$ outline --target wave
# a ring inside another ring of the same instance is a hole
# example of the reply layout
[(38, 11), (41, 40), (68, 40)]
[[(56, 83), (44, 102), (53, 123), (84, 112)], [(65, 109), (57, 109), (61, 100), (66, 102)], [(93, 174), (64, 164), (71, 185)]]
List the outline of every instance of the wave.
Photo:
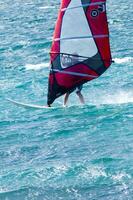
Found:
[(56, 7), (54, 6), (42, 6), (38, 8), (40, 9), (44, 9), (45, 10), (50, 9)]
[(117, 105), (124, 104), (133, 103), (133, 92), (132, 90), (126, 91), (122, 90), (118, 91), (118, 90), (113, 93), (112, 91), (111, 93), (104, 91), (102, 93), (102, 90), (100, 95), (99, 93), (99, 98), (96, 98), (96, 94), (95, 93), (91, 99), (90, 98), (89, 96), (88, 102), (89, 106), (90, 104), (93, 105), (97, 106), (104, 105)]
[(49, 63), (47, 61), (47, 63), (33, 64), (26, 64), (25, 66), (26, 70), (39, 70), (44, 68), (48, 68), (49, 67)]
[(113, 59), (115, 63), (120, 64), (129, 63), (133, 62), (133, 57), (126, 57), (122, 58), (115, 58)]
[(108, 94), (106, 97), (106, 98), (101, 99), (101, 103), (99, 102), (97, 103), (104, 104), (120, 104), (133, 103), (133, 92), (119, 91), (121, 92), (116, 92), (116, 94)]

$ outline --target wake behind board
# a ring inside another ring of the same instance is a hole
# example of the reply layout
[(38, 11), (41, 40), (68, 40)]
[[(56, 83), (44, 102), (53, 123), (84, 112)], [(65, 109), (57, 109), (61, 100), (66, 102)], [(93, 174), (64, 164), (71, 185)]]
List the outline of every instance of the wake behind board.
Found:
[(44, 109), (49, 108), (51, 107), (44, 106), (42, 105), (30, 104), (25, 103), (16, 101), (8, 98), (6, 100), (18, 106), (23, 107), (29, 109), (27, 108), (38, 109)]

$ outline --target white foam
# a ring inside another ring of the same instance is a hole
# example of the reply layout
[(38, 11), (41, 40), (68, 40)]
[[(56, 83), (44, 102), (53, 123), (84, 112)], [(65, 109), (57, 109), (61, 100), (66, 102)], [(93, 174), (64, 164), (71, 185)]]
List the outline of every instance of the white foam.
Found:
[(107, 175), (103, 168), (97, 166), (93, 167), (92, 165), (92, 167), (90, 166), (85, 169), (87, 170), (85, 170), (81, 173), (81, 177), (87, 179), (96, 179), (100, 177), (107, 177)]
[(54, 8), (54, 6), (41, 6), (43, 7), (39, 7), (39, 9), (45, 9), (43, 10)]
[(133, 57), (125, 57), (123, 58), (116, 58), (112, 59), (116, 62), (114, 63), (120, 64), (129, 63), (133, 62)]
[(112, 179), (117, 183), (121, 184), (120, 188), (123, 189), (123, 190), (125, 194), (125, 195), (129, 195), (128, 186), (126, 182), (128, 181), (125, 182), (125, 180), (130, 179), (132, 179), (131, 175), (128, 174), (124, 172), (123, 173), (119, 173), (115, 175), (112, 176)]
[(129, 91), (131, 92), (121, 91), (120, 92), (116, 92), (116, 94), (112, 95), (108, 95), (105, 100), (105, 103), (108, 104), (122, 104), (129, 103), (133, 103), (133, 92)]
[(48, 68), (49, 67), (49, 63), (41, 63), (39, 64), (26, 64), (25, 66), (26, 70), (39, 70), (43, 68)]
[(100, 105), (104, 105), (119, 104), (133, 103), (133, 91), (129, 90), (131, 91), (126, 91), (120, 90), (122, 91), (116, 91), (113, 93), (101, 92), (101, 94), (99, 94), (99, 98), (95, 98), (95, 93), (92, 99), (90, 99), (90, 102), (93, 106), (93, 104), (98, 106)]
[(116, 181), (124, 181), (122, 180), (126, 178), (131, 179), (131, 176), (128, 174), (124, 172), (123, 173), (119, 173), (115, 175), (112, 176), (112, 179)]

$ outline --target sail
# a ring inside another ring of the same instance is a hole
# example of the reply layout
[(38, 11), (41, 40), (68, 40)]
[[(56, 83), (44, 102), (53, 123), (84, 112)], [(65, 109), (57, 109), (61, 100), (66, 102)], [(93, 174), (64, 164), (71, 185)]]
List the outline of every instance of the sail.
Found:
[(109, 39), (109, 32), (106, 13), (106, 0), (62, 0), (55, 28), (52, 45), (50, 53), (50, 61), (51, 67), (49, 76), (48, 93), (48, 104), (52, 104), (56, 98), (75, 88), (80, 85), (97, 78), (105, 72), (111, 64), (112, 62)]

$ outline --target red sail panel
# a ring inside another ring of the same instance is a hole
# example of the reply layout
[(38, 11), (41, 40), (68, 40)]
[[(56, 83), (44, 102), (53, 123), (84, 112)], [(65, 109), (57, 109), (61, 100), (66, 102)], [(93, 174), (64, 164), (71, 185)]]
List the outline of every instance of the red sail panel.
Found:
[(62, 0), (59, 13), (58, 12), (58, 17), (56, 23), (55, 29), (54, 32), (52, 45), (51, 50), (51, 55), (50, 53), (51, 57), (51, 62), (57, 57), (60, 52), (60, 41), (55, 42), (54, 39), (56, 38), (60, 38), (61, 30), (61, 26), (64, 13), (65, 12), (61, 12), (61, 9), (66, 8), (67, 8), (67, 7), (69, 4), (71, 0)]
[(48, 104), (51, 104), (57, 98), (67, 92), (72, 90), (78, 86), (96, 78), (102, 74), (111, 64), (111, 55), (109, 41), (109, 33), (106, 14), (106, 0), (101, 1), (97, 0), (62, 0), (61, 5), (56, 24), (53, 39), (50, 55), (51, 61), (51, 68), (49, 77), (48, 94)]
[[(102, 0), (102, 4), (100, 5), (95, 5), (95, 3), (97, 3), (100, 1), (98, 0), (91, 0), (91, 4), (94, 4), (94, 5), (88, 7), (86, 15), (87, 15), (88, 22), (92, 32), (94, 36), (100, 36), (99, 35), (103, 36), (103, 38), (97, 37), (95, 39), (95, 41), (97, 45), (98, 49), (106, 67), (109, 67), (112, 61), (111, 53), (110, 49), (109, 36), (109, 32), (107, 19), (106, 10), (106, 0)], [(98, 13), (96, 17), (90, 17), (94, 11), (98, 11)]]

